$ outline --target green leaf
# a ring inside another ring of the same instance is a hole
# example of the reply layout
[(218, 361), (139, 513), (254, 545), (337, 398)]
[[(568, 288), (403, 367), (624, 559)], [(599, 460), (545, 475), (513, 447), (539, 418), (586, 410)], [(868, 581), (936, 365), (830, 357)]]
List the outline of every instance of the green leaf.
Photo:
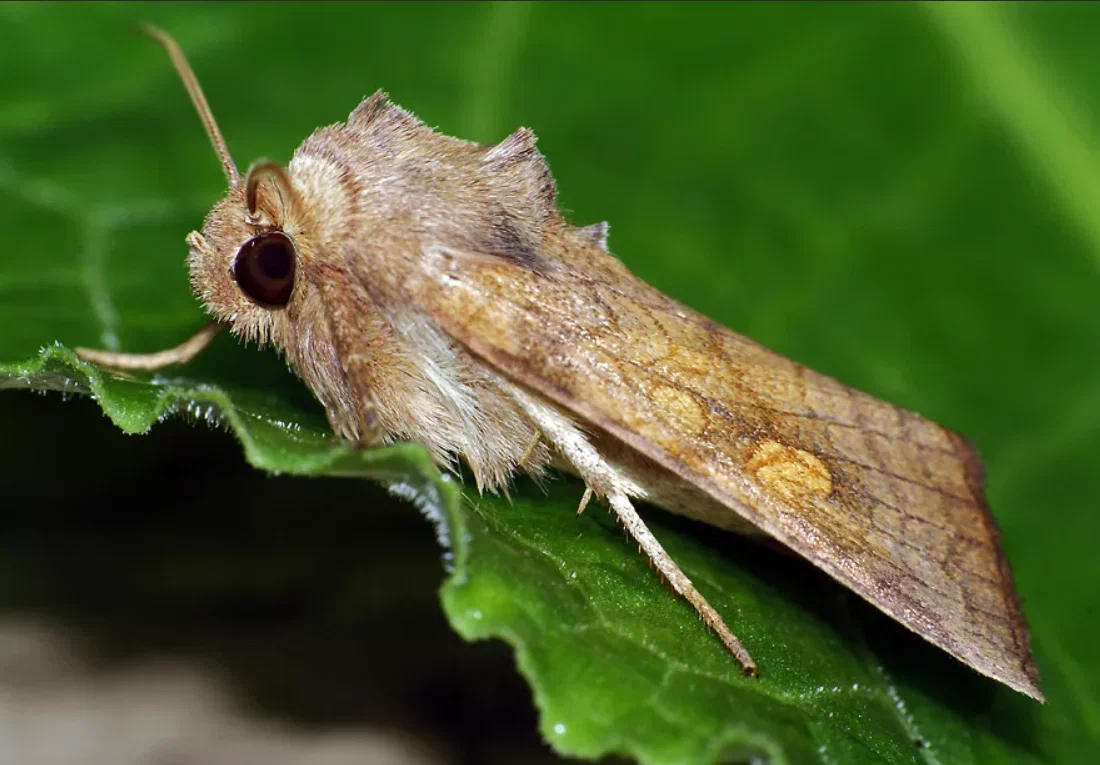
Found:
[[(242, 5), (69, 6), (62, 15), (43, 4), (1, 5), (0, 218), (6, 250), (0, 266), (0, 387), (90, 393), (120, 429), (144, 433), (162, 417), (185, 413), (228, 427), (256, 468), (305, 475), (357, 475), (382, 481), (427, 510), (450, 540), (453, 565), (441, 593), (446, 614), (463, 637), (506, 639), (533, 691), (543, 735), (560, 753), (588, 757), (620, 752), (647, 763), (715, 763), (769, 756), (777, 762), (1001, 763), (1094, 761), (1100, 745), (1100, 658), (1094, 648), (1100, 519), (1095, 436), (1100, 420), (1100, 71), (1094, 51), (1100, 13), (1094, 6), (908, 5)], [(461, 496), (414, 445), (358, 453), (331, 440), (318, 406), (276, 359), (222, 338), (194, 364), (164, 374), (120, 379), (77, 361), (69, 349), (80, 344), (146, 352), (176, 344), (202, 325), (202, 312), (188, 291), (183, 239), (223, 190), (216, 162), (162, 51), (127, 29), (137, 19), (158, 23), (176, 35), (191, 58), (239, 165), (264, 154), (284, 159), (313, 128), (342, 118), (378, 86), (443, 131), (487, 143), (526, 123), (537, 131), (575, 222), (612, 221), (611, 249), (642, 277), (698, 310), (813, 367), (970, 435), (986, 455), (990, 497), (1029, 617), (1048, 704), (1043, 707), (977, 675), (888, 620), (799, 559), (650, 510), (652, 529), (755, 655), (763, 677), (745, 680), (684, 604), (663, 588), (601, 508), (574, 515), (581, 486), (563, 478), (545, 492), (522, 482), (513, 501)]]

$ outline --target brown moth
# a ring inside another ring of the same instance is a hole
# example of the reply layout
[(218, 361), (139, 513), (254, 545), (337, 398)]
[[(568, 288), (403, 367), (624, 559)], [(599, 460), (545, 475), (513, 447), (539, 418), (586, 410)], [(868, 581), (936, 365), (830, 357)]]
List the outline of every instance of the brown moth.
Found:
[(195, 104), (230, 184), (227, 194), (187, 238), (192, 288), (216, 322), (176, 349), (147, 356), (79, 350), (83, 358), (116, 368), (152, 369), (189, 360), (226, 324), (238, 336), (277, 346), (323, 405), (334, 432), (359, 444), (408, 440), (422, 442), (444, 468), (464, 459), (481, 490), (502, 491), (517, 470), (538, 476), (553, 465), (581, 476), (586, 486), (580, 509), (594, 496), (604, 499), (663, 576), (693, 606), (749, 675), (757, 673), (750, 655), (649, 531), (632, 506), (639, 499), (724, 529), (773, 537), (895, 619), (978, 671), (1042, 701), (1024, 622), (995, 524), (984, 497), (981, 461), (960, 435), (790, 361), (688, 309), (636, 278), (607, 249), (607, 224), (573, 228), (557, 212), (555, 183), (529, 129), (520, 129), (496, 145), (484, 146), (438, 134), (378, 92), (358, 105), (345, 123), (318, 129), (296, 151), (287, 167), (261, 160), (241, 179), (192, 72), (176, 43), (160, 29), (145, 29), (165, 46)]

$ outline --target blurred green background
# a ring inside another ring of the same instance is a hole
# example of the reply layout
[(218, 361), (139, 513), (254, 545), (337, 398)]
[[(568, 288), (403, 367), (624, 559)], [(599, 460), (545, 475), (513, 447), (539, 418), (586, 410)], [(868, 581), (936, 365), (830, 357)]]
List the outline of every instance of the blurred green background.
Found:
[[(1100, 523), (1100, 115), (1100, 8), (1088, 5), (352, 4), (179, 4), (0, 4), (0, 321), (0, 372), (14, 372), (51, 342), (151, 351), (180, 341), (203, 320), (187, 286), (184, 238), (225, 189), (216, 160), (163, 51), (128, 28), (141, 19), (175, 34), (193, 64), (239, 167), (262, 155), (284, 160), (315, 127), (339, 121), (376, 88), (450, 135), (491, 143), (523, 124), (534, 129), (557, 177), (562, 207), (576, 224), (611, 221), (611, 248), (634, 272), (676, 298), (799, 361), (967, 434), (986, 458), (990, 497), (1025, 606), (1050, 704), (1041, 710), (1013, 699), (934, 725), (941, 748), (905, 756), (929, 762), (1094, 762), (1100, 750), (1100, 664), (1095, 647)], [(75, 626), (107, 660), (154, 652), (215, 657), (255, 708), (308, 726), (368, 725), (405, 730), (438, 743), (455, 763), (548, 761), (528, 691), (503, 643), (464, 644), (438, 608), (439, 550), (425, 522), (370, 482), (266, 477), (248, 466), (226, 434), (169, 420), (141, 439), (121, 434), (90, 401), (12, 391), (0, 395), (0, 605), (5, 614), (42, 614)], [(318, 409), (271, 353), (258, 354), (224, 339), (189, 375), (276, 397), (313, 424)], [(989, 720), (1012, 720), (1012, 736)]]

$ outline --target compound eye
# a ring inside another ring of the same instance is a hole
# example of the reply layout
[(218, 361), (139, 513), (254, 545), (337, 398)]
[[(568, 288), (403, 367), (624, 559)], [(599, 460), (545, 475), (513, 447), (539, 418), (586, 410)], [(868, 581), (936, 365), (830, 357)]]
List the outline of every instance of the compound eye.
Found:
[(233, 276), (238, 285), (250, 299), (262, 305), (274, 307), (283, 307), (289, 302), (295, 280), (296, 256), (292, 239), (282, 232), (269, 232), (252, 237), (240, 247), (233, 265)]

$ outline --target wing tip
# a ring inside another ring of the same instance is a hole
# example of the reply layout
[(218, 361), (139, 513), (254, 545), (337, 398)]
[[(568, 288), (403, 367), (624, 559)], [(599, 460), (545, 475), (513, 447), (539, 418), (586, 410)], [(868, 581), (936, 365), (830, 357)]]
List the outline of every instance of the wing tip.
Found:
[(1012, 657), (1018, 664), (1019, 670), (1007, 670), (1003, 667), (996, 667), (989, 671), (981, 669), (982, 673), (1045, 705), (1046, 700), (1039, 687), (1040, 677), (1031, 646), (1030, 633), (1015, 584), (1012, 569), (1004, 550), (999, 525), (990, 507), (985, 492), (986, 475), (985, 466), (975, 443), (965, 436), (955, 431), (944, 428), (950, 437), (956, 454), (963, 463), (964, 477), (975, 505), (980, 511), (986, 534), (996, 554), (1001, 593), (1009, 618), (1008, 623), (1012, 635), (1015, 651)]

